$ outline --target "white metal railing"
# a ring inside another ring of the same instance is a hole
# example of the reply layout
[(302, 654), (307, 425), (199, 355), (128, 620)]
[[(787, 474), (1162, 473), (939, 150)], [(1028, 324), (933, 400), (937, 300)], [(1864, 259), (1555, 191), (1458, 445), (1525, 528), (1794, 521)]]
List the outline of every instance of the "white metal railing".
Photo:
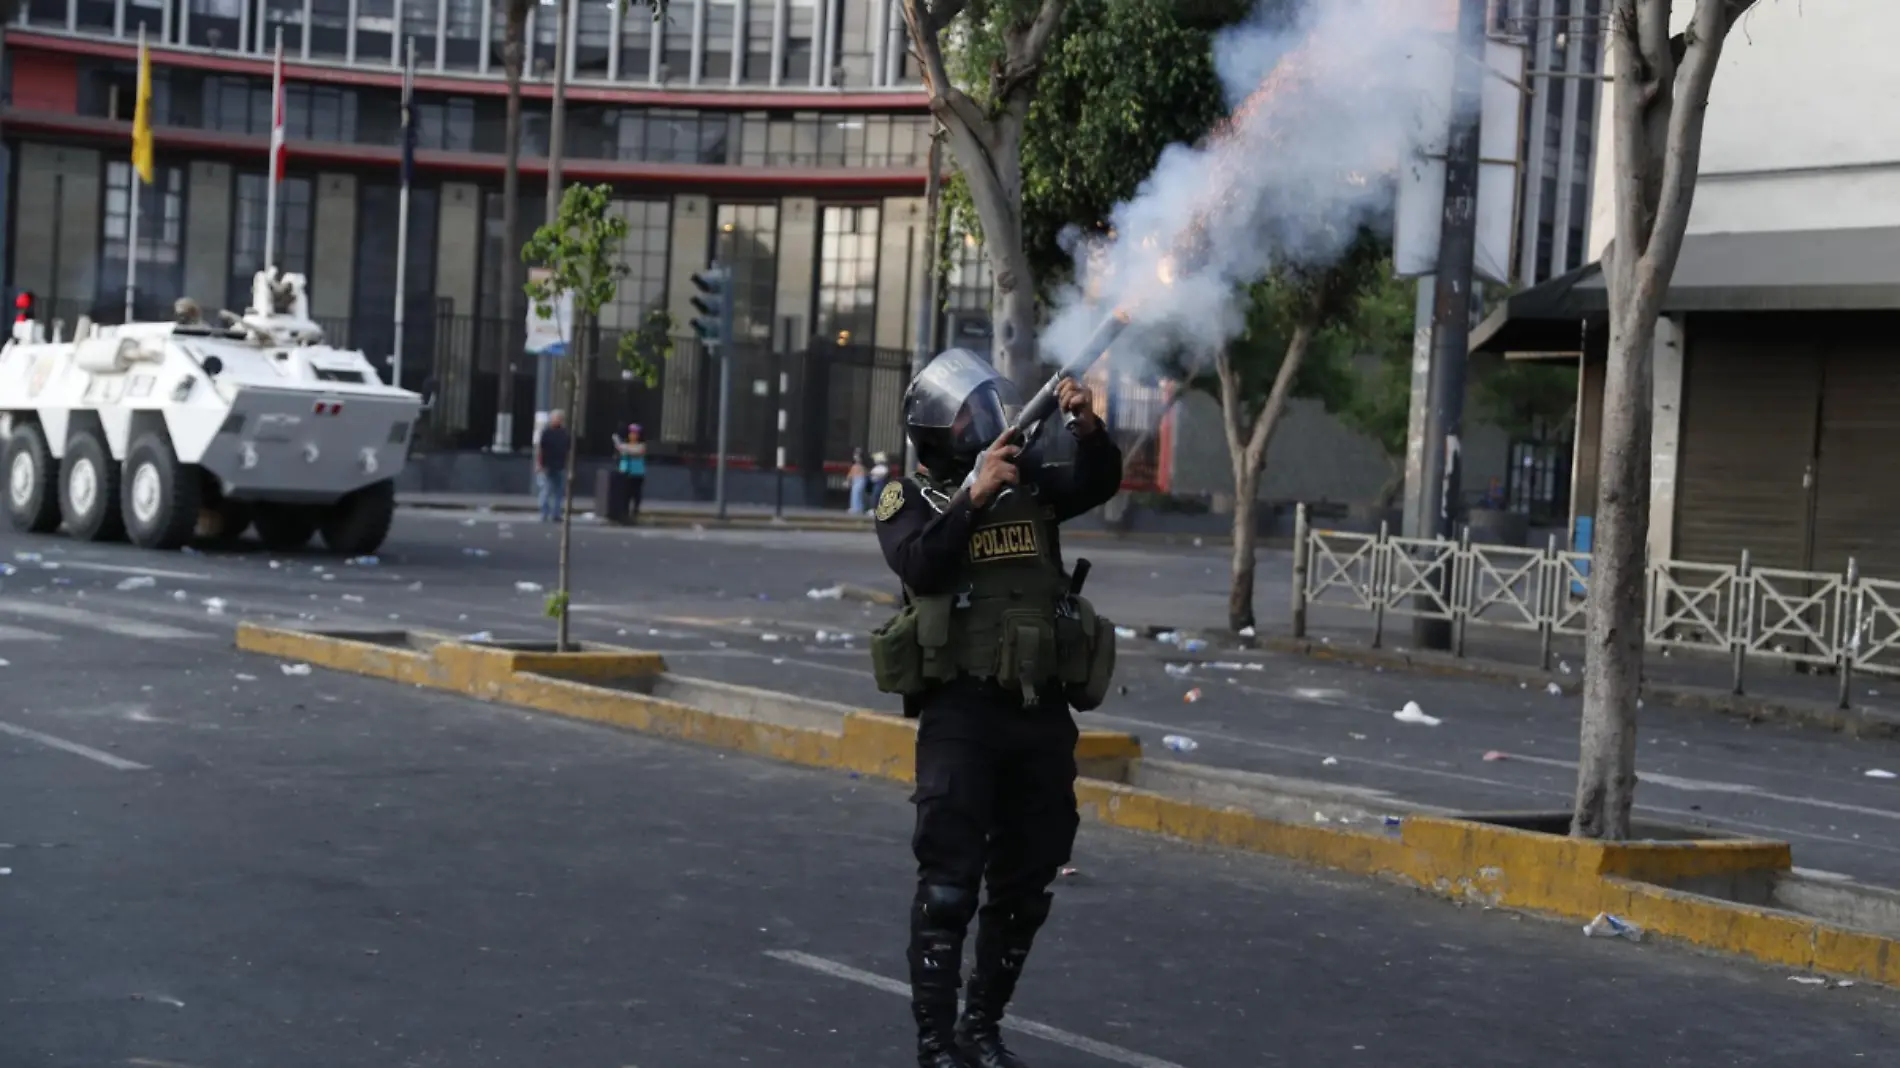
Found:
[[(1471, 543), (1468, 529), (1457, 542), (1393, 536), (1383, 525), (1378, 534), (1350, 533), (1311, 528), (1303, 505), (1297, 514), (1292, 601), (1294, 635), (1304, 637), (1309, 608), (1331, 607), (1365, 611), (1373, 617), (1373, 646), (1381, 645), (1388, 615), (1445, 621), (1451, 628), (1451, 653), (1464, 656), (1467, 628), (1475, 626), (1538, 634), (1542, 667), (1549, 668), (1554, 637), (1583, 635), (1591, 556), (1559, 549), (1554, 535), (1544, 549)], [(1840, 704), (1845, 708), (1854, 672), (1900, 676), (1900, 581), (1861, 577), (1853, 560), (1843, 573), (1753, 567), (1746, 550), (1736, 565), (1670, 561), (1650, 565), (1646, 576), (1644, 637), (1649, 646), (1729, 655), (1734, 692), (1741, 694), (1748, 661), (1796, 663), (1838, 670)]]

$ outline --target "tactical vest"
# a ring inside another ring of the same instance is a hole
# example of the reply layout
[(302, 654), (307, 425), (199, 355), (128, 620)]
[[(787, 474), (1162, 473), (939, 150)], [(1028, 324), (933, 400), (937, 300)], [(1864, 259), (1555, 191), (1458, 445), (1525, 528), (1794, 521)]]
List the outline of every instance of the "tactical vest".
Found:
[[(976, 514), (967, 547), (945, 595), (920, 596), (906, 589), (907, 604), (897, 617), (873, 634), (872, 653), (878, 684), (887, 692), (914, 693), (959, 676), (991, 680), (1022, 692), (1025, 704), (1033, 702), (1037, 691), (1059, 686), (1076, 709), (1096, 708), (1105, 695), (1114, 664), (1114, 628), (1084, 599), (1072, 594), (1057, 550), (1055, 515), (1028, 485), (1018, 485)], [(955, 488), (918, 480), (926, 503), (941, 510)]]

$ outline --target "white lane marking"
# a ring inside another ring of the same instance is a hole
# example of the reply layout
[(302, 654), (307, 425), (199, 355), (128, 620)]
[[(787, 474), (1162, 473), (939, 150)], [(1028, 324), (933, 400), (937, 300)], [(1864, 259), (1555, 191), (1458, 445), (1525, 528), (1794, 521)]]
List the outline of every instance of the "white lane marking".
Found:
[(119, 770), (147, 770), (147, 766), (77, 743), (13, 724), (0, 721), (0, 733), (8, 734), (80, 756)]
[[(1182, 1068), (1181, 1065), (1105, 1043), (1043, 1024), (1014, 1017), (1005, 1017), (1003, 1027), (1132, 1068)], [(778, 960), (882, 991), (908, 997), (911, 992), (907, 984), (806, 953), (787, 951), (767, 951), (766, 955)]]
[(4, 625), (0, 625), (0, 641), (49, 641), (58, 639), (56, 635), (30, 629)]
[(143, 621), (117, 618), (81, 609), (36, 602), (0, 601), (0, 611), (51, 620), (132, 638), (164, 640), (199, 639), (212, 636), (206, 633)]
[(106, 573), (148, 576), (168, 579), (194, 581), (210, 581), (212, 576), (205, 574), (177, 571), (141, 566), (121, 565), (67, 560), (62, 558), (59, 562), (62, 570), (82, 570)]
[[(1660, 773), (1638, 771), (1638, 782), (1689, 793), (1715, 793), (1751, 797), (1794, 805), (1808, 806), (1899, 821), (1900, 811), (1872, 807), (1811, 797), (1775, 793), (1749, 784), (1720, 782), (1679, 777)], [(1578, 766), (1576, 762), (1506, 753), (1508, 761), (1539, 765), (1574, 771)]]

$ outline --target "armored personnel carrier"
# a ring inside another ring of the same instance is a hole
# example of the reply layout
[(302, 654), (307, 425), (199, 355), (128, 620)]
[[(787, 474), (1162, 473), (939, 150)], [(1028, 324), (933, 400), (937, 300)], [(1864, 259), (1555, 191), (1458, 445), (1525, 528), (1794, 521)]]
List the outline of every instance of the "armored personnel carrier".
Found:
[(254, 276), (251, 309), (207, 323), (193, 301), (179, 301), (174, 321), (102, 326), (80, 317), (68, 341), (61, 328), (23, 317), (0, 352), (0, 432), (4, 432), (8, 519), (17, 531), (47, 534), (61, 528), (80, 540), (126, 540), (153, 549), (176, 549), (196, 537), (232, 541), (253, 527), (268, 548), (301, 548), (317, 533), (332, 551), (354, 555), (376, 551), (387, 535), (395, 509), (394, 478), (405, 464), (422, 397), (383, 382), (362, 352), (333, 348), (309, 316), (305, 277), (266, 269)]

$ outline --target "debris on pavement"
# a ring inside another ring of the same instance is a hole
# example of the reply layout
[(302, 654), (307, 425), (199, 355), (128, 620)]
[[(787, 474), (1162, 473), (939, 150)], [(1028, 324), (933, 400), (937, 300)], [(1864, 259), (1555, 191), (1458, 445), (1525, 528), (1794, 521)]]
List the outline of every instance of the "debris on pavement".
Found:
[(1401, 722), (1429, 726), (1437, 726), (1443, 722), (1440, 718), (1427, 715), (1415, 701), (1408, 701), (1402, 709), (1393, 713), (1393, 718)]
[(237, 680), (245, 682), (254, 682), (259, 681), (257, 677), (253, 675), (243, 673), (239, 673), (234, 676)]
[(1896, 778), (1896, 773), (1882, 769), (1869, 769), (1864, 773), (1865, 777), (1877, 779), (1892, 779)]
[(1198, 687), (1190, 690), (1185, 694), (1183, 699), (1185, 703), (1194, 703), (1200, 700), (1202, 696), (1202, 691)]
[(1203, 640), (1197, 639), (1187, 639), (1181, 643), (1181, 648), (1187, 652), (1197, 652), (1205, 650), (1208, 644)]
[(1138, 637), (1138, 633), (1133, 627), (1117, 626), (1115, 629), (1116, 637), (1126, 639), (1133, 639)]
[(1326, 824), (1332, 822), (1323, 812), (1313, 812), (1313, 818), (1316, 823)]
[(517, 581), (514, 588), (519, 592), (530, 593), (541, 592), (543, 588), (540, 584), (528, 581)]
[(1554, 682), (1550, 682), (1546, 688), (1546, 692), (1551, 696), (1560, 698), (1563, 694), (1562, 686)]
[(155, 587), (156, 579), (150, 576), (133, 576), (120, 581), (115, 588), (120, 591), (128, 591)]
[(187, 591), (181, 589), (174, 591), (173, 598), (178, 601), (184, 601), (188, 600), (190, 595)]
[(1250, 639), (1256, 637), (1256, 628), (1250, 625), (1241, 628), (1237, 633), (1241, 637)]
[(345, 564), (348, 566), (354, 566), (373, 567), (380, 566), (380, 558), (374, 555), (362, 555), (346, 559)]
[(844, 592), (842, 585), (835, 585), (830, 587), (808, 589), (806, 596), (813, 600), (841, 600)]
[(1800, 984), (1834, 989), (1854, 987), (1855, 982), (1851, 980), (1831, 980), (1825, 977), (1817, 976), (1791, 975), (1787, 979)]
[(1184, 663), (1170, 663), (1164, 663), (1164, 669), (1168, 675), (1176, 677), (1184, 677), (1190, 674), (1192, 669), (1193, 665)]
[(1339, 762), (1338, 758), (1329, 756), (1322, 760), (1322, 766), (1333, 766), (1338, 764)]
[(485, 557), (489, 555), (488, 551), (484, 549), (476, 547), (464, 547), (462, 551), (464, 555), (475, 557)]
[(1488, 751), (1484, 754), (1482, 759), (1487, 762), (1493, 762), (1504, 761), (1509, 758), (1505, 752), (1495, 751)]
[(1154, 640), (1161, 643), (1168, 644), (1178, 644), (1180, 637), (1177, 632), (1171, 631), (1164, 631), (1154, 635)]
[(1349, 736), (1352, 740), (1359, 741), (1363, 741), (1367, 739), (1367, 735), (1362, 733), (1354, 732), (1349, 732)]
[(459, 640), (472, 643), (485, 643), (493, 641), (493, 636), (491, 632), (485, 630), (461, 636)]
[(1643, 930), (1617, 916), (1606, 912), (1599, 914), (1583, 928), (1586, 937), (1619, 937), (1638, 943), (1643, 939)]
[(281, 672), (287, 676), (309, 676), (312, 672), (312, 668), (308, 663), (280, 664)]
[(1171, 751), (1180, 752), (1192, 752), (1199, 748), (1198, 743), (1189, 736), (1171, 734), (1165, 736), (1162, 740), (1165, 747)]
[(1264, 669), (1264, 665), (1257, 663), (1251, 663), (1220, 661), (1206, 663), (1200, 666), (1213, 670), (1234, 672), (1247, 671), (1260, 671)]
[(25, 563), (37, 563), (43, 561), (43, 555), (37, 552), (17, 551), (14, 554), (14, 558), (19, 561)]
[(1078, 874), (1078, 868), (1072, 867), (1062, 867), (1058, 873), (1063, 877), (1072, 877)]
[(1560, 660), (1559, 667), (1561, 673), (1566, 676), (1572, 674), (1572, 669), (1567, 660)]
[(215, 597), (204, 599), (202, 605), (210, 615), (218, 615), (222, 614), (226, 606), (227, 602), (221, 598)]
[(781, 640), (781, 636), (775, 633), (768, 633), (760, 634), (761, 641), (770, 643), (774, 643)]

